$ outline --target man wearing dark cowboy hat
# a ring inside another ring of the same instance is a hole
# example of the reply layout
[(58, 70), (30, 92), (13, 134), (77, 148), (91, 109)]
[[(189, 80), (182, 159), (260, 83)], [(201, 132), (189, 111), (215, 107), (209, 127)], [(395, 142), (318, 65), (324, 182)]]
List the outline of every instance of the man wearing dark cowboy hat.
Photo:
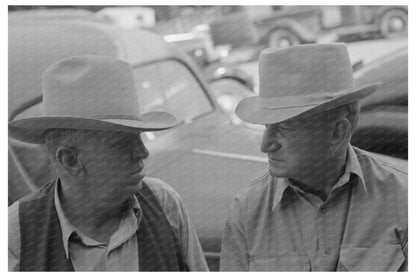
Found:
[(36, 192), (14, 203), (9, 209), (9, 270), (34, 271), (176, 271), (194, 270), (203, 271), (208, 269), (197, 236), (178, 195), (170, 186), (158, 179), (144, 177), (143, 162), (149, 154), (140, 137), (140, 132), (164, 130), (173, 127), (176, 123), (174, 116), (163, 112), (152, 112), (141, 114), (138, 109), (139, 105), (130, 64), (123, 61), (105, 56), (79, 56), (63, 59), (50, 66), (43, 74), (43, 116), (12, 121), (9, 125), (9, 136), (22, 141), (46, 145), (58, 176), (56, 180), (46, 185)]
[(358, 100), (376, 91), (377, 85), (354, 87), (349, 56), (345, 44), (295, 46), (283, 50), (267, 49), (261, 54), (259, 62), (260, 84), (260, 95), (243, 99), (236, 108), (236, 114), (246, 122), (266, 125), (260, 150), (268, 155), (269, 168), (267, 173), (253, 182), (234, 199), (226, 224), (223, 238), (220, 269), (228, 271), (387, 271), (407, 270), (407, 169), (401, 169), (364, 151), (350, 145), (351, 136), (357, 123), (359, 109)]

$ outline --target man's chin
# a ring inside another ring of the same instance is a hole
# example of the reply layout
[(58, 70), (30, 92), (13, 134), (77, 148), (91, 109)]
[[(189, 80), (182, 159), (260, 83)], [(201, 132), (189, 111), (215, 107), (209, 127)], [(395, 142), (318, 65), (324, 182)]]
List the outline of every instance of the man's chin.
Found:
[(127, 187), (128, 187), (129, 191), (132, 191), (134, 193), (138, 192), (141, 188), (142, 187), (142, 183), (141, 182), (143, 178), (139, 178), (141, 179), (137, 179), (130, 182)]
[(269, 171), (270, 175), (272, 175), (274, 177), (283, 178), (287, 177), (287, 173), (285, 169), (283, 168), (278, 168), (269, 166)]
[(122, 194), (129, 195), (139, 192), (142, 186), (142, 180), (144, 177), (145, 176), (132, 175), (130, 179), (123, 183), (125, 184), (119, 188), (123, 191)]
[(142, 170), (141, 172), (138, 172), (131, 175), (130, 178), (129, 182), (131, 185), (135, 185), (140, 183), (145, 176), (145, 174)]

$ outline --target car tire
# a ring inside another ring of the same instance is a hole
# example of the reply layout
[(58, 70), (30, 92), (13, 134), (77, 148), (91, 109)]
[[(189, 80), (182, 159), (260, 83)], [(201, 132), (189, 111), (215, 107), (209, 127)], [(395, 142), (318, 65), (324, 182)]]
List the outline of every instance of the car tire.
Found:
[(284, 29), (276, 29), (270, 33), (268, 37), (267, 46), (270, 47), (285, 48), (291, 46), (298, 45), (301, 43), (299, 38), (292, 32), (288, 30)]
[(383, 37), (388, 38), (399, 37), (397, 36), (407, 35), (408, 31), (408, 13), (403, 10), (398, 9), (394, 9), (386, 12), (381, 16), (380, 21), (380, 32)]

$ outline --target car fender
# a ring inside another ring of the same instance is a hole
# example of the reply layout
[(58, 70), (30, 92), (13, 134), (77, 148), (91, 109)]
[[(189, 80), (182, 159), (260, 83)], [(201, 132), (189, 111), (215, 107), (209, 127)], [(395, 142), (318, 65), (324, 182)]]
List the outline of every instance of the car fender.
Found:
[(252, 77), (242, 70), (235, 66), (231, 66), (226, 64), (219, 63), (221, 64), (212, 64), (203, 69), (203, 74), (205, 78), (209, 83), (222, 79), (227, 78), (232, 79), (238, 82), (246, 87), (251, 90), (254, 90), (254, 82)]

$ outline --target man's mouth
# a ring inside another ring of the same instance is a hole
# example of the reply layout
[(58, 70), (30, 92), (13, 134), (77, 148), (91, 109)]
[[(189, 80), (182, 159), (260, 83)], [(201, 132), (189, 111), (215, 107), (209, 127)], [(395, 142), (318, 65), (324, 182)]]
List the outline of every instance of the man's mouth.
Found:
[(137, 164), (139, 165), (137, 170), (136, 170), (131, 174), (133, 175), (138, 174), (142, 172), (144, 168), (144, 165), (142, 161), (141, 161)]
[(269, 156), (268, 159), (270, 162), (281, 162), (284, 160), (276, 158), (272, 157)]

